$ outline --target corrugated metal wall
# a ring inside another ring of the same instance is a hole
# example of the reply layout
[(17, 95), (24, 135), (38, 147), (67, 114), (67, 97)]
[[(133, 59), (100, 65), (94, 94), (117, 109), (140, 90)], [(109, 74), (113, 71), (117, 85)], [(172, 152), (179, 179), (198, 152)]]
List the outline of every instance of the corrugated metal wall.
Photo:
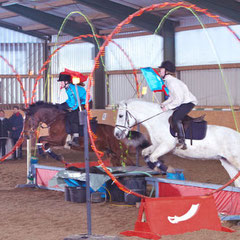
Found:
[[(8, 60), (14, 67), (19, 74), (23, 75), (22, 80), (24, 87), (28, 93), (32, 91), (34, 80), (40, 69), (44, 60), (44, 44), (41, 40), (8, 30), (4, 31), (0, 28), (1, 37), (0, 42), (0, 54)], [(46, 95), (51, 102), (63, 102), (66, 98), (64, 91), (60, 91), (56, 75), (63, 71), (65, 67), (74, 70), (82, 72), (89, 72), (93, 69), (94, 52), (94, 48), (92, 44), (88, 43), (79, 43), (69, 45), (64, 47), (52, 58), (50, 75), (49, 76), (52, 88), (45, 88), (43, 81), (39, 81), (36, 100), (42, 100)], [(190, 70), (180, 72), (180, 77), (189, 87), (199, 100), (199, 105), (212, 106), (229, 105), (229, 100), (226, 91), (224, 83), (219, 70)], [(158, 67), (163, 57), (162, 38), (158, 36), (143, 36), (124, 39), (117, 39), (115, 40), (124, 50), (129, 57), (136, 68), (149, 66), (154, 67)], [(106, 101), (108, 105), (113, 105), (126, 98), (136, 97), (136, 91), (134, 77), (130, 74), (118, 74), (114, 73), (110, 75), (106, 81)], [(3, 62), (0, 66), (0, 102), (6, 104), (23, 103), (23, 99), (19, 84), (13, 75), (12, 71), (7, 64)], [(118, 47), (110, 43), (106, 50), (106, 71), (111, 71), (131, 69), (128, 59)], [(240, 101), (238, 93), (240, 69), (224, 69), (224, 75), (230, 89), (229, 94), (232, 98), (233, 105), (240, 105)], [(196, 59), (195, 51), (188, 51), (188, 48), (184, 50), (185, 45), (181, 44), (181, 46), (177, 45), (177, 65), (182, 66), (191, 65)], [(152, 101), (153, 96), (149, 89), (147, 96), (143, 96), (147, 100)], [(226, 43), (226, 34), (224, 34), (224, 43), (218, 41), (217, 46), (224, 47)], [(146, 85), (145, 81), (139, 73), (138, 75), (142, 86)], [(238, 62), (235, 55), (240, 55), (235, 53), (233, 61), (229, 58), (227, 62)], [(72, 38), (68, 36), (57, 40), (61, 42)], [(238, 30), (240, 26), (234, 26), (234, 29)], [(189, 31), (187, 31), (185, 36), (189, 36)], [(208, 59), (206, 59), (205, 64), (209, 64)], [(187, 63), (186, 59), (193, 59)], [(181, 37), (186, 39), (182, 32)], [(223, 63), (225, 57), (221, 57)], [(235, 49), (239, 45), (234, 45)], [(33, 75), (29, 76), (30, 71)], [(228, 38), (234, 37), (229, 35)], [(217, 38), (222, 39), (219, 35)]]
[[(233, 105), (240, 105), (240, 98), (239, 94), (240, 84), (240, 69), (234, 68), (232, 69), (223, 69), (223, 74), (224, 78), (223, 79), (219, 69), (205, 70), (196, 70), (180, 71), (180, 77), (182, 81), (184, 81), (192, 92), (197, 98), (199, 102), (198, 105), (207, 106), (229, 106), (230, 104), (227, 92), (228, 91)], [(227, 87), (226, 89), (224, 81), (226, 82)]]
[(0, 37), (1, 35), (0, 42), (3, 43), (39, 43), (44, 41), (40, 39), (35, 37), (18, 32), (11, 30), (6, 28), (0, 27)]
[[(205, 30), (200, 29), (177, 32), (175, 36), (176, 42), (176, 65), (179, 66), (206, 65), (211, 64), (237, 63), (240, 62), (240, 51), (239, 42), (237, 38), (225, 27), (216, 27), (214, 28), (209, 28)], [(232, 27), (236, 32), (236, 33), (240, 33), (240, 25)]]
[[(107, 93), (108, 97), (108, 101), (109, 105), (114, 105), (120, 102), (120, 101), (132, 98), (137, 98), (136, 85), (135, 81), (134, 76), (133, 74), (115, 74), (113, 75), (109, 75), (108, 80), (108, 89)], [(163, 97), (161, 93), (155, 93), (157, 94), (152, 93), (147, 84), (142, 74), (137, 74), (137, 77), (140, 84), (140, 94), (142, 91), (142, 87), (147, 87), (147, 94), (141, 98), (147, 101), (157, 101), (161, 102), (162, 97)]]
[[(119, 103), (121, 100), (136, 97), (136, 90), (134, 76), (131, 74), (117, 74), (113, 71), (132, 69), (128, 60), (121, 50), (115, 45), (110, 43), (106, 50), (106, 70), (111, 71), (106, 82), (106, 101), (107, 105), (113, 105)], [(192, 92), (196, 95), (199, 101), (199, 105), (208, 106), (229, 106), (229, 101), (221, 74), (220, 70), (215, 69), (211, 70), (194, 70), (182, 71), (179, 76), (189, 87)], [(129, 57), (136, 68), (149, 66), (154, 67), (159, 66), (163, 58), (162, 47), (162, 38), (157, 36), (145, 36), (141, 37), (115, 40), (124, 50)], [(90, 72), (93, 66), (93, 46), (86, 43), (80, 43), (64, 47), (57, 55), (52, 62), (52, 73), (58, 74), (65, 67), (82, 72)], [(224, 78), (228, 83), (230, 90), (229, 94), (232, 98), (232, 104), (236, 105), (240, 105), (240, 100), (236, 90), (239, 89), (239, 69), (224, 69)], [(177, 45), (177, 65), (184, 66), (197, 61), (197, 56), (194, 51), (188, 51), (189, 43), (186, 47), (183, 42), (181, 46)], [(63, 91), (60, 92), (58, 83), (56, 83), (57, 77), (53, 81), (52, 102), (62, 102), (67, 98)], [(147, 85), (141, 74), (137, 74), (142, 87)], [(148, 88), (148, 94), (143, 97), (147, 100), (152, 101), (153, 95)], [(157, 100), (161, 101), (162, 97), (160, 93)], [(208, 59), (205, 59), (205, 65), (209, 64)], [(189, 31), (187, 31), (185, 36), (189, 36)], [(181, 54), (180, 60), (178, 60), (178, 54)], [(224, 46), (218, 42), (217, 46)], [(180, 37), (184, 38), (182, 32)], [(228, 35), (228, 38), (234, 37)], [(215, 33), (220, 34), (219, 31)]]
[[(161, 63), (163, 59), (163, 40), (161, 36), (155, 35), (147, 35), (149, 36), (134, 37), (123, 39), (113, 39), (121, 48), (120, 48), (113, 43), (109, 44), (106, 49), (106, 68), (108, 71), (125, 70), (131, 70), (132, 68), (131, 64), (126, 56), (127, 55), (132, 63), (136, 69), (143, 67), (158, 67)], [(133, 98), (137, 98), (136, 85), (133, 74), (113, 74), (115, 73), (109, 75), (107, 85), (107, 96), (106, 103), (109, 105), (114, 105), (125, 99)], [(162, 95), (160, 94), (152, 94), (147, 85), (145, 80), (141, 74), (137, 74), (140, 85), (140, 92), (142, 91), (142, 87), (145, 86), (148, 88), (147, 94), (142, 98), (151, 102), (156, 96), (160, 102)]]
[(163, 38), (157, 35), (149, 35), (145, 36), (116, 39), (113, 40), (122, 48), (120, 48), (113, 43), (109, 43), (109, 44), (106, 48), (106, 67), (107, 71), (132, 69), (131, 65), (129, 61), (124, 53), (125, 52), (131, 61), (135, 68), (148, 67), (152, 66), (153, 67), (158, 67), (161, 63), (163, 59)]
[[(44, 56), (44, 43), (15, 43), (5, 44), (1, 43), (0, 46), (0, 52), (3, 57), (12, 65), (18, 74), (20, 74), (20, 78), (23, 84), (24, 88), (28, 93), (28, 96), (31, 97), (31, 92), (32, 92), (36, 76), (38, 75), (40, 69), (43, 64)], [(17, 81), (16, 77), (10, 75), (15, 75), (10, 67), (3, 60), (0, 69), (1, 96), (0, 103), (7, 104), (16, 104), (24, 103), (24, 100), (22, 96), (22, 93), (19, 82)], [(43, 100), (43, 78), (39, 83), (37, 90), (37, 96), (36, 100)]]
[[(43, 64), (45, 47), (43, 41), (34, 37), (30, 36), (10, 30), (2, 28), (0, 28), (0, 33), (1, 37), (0, 42), (0, 55), (6, 59), (14, 68), (18, 74), (19, 74), (25, 90), (27, 91), (28, 98), (31, 99), (31, 94), (35, 80), (36, 76), (39, 72), (40, 69)], [(20, 85), (15, 76), (15, 74), (6, 62), (1, 59), (0, 70), (0, 104), (19, 104), (24, 103), (24, 100)], [(43, 100), (43, 80), (41, 80), (37, 88), (37, 96), (36, 100)]]
[[(162, 60), (163, 53), (162, 42), (162, 37), (151, 35), (147, 36), (122, 39), (113, 39), (120, 47), (120, 48), (112, 43), (107, 46), (105, 52), (106, 59), (105, 66), (107, 71), (121, 70), (132, 69), (131, 65), (125, 54), (127, 54), (136, 68), (147, 66), (152, 66), (154, 67), (159, 66)], [(69, 44), (61, 49), (52, 60), (51, 67), (51, 74), (58, 74), (66, 68), (77, 71), (84, 72), (89, 72), (92, 70), (94, 62), (94, 45), (89, 43), (79, 43), (75, 44)], [(111, 90), (107, 88), (107, 92), (111, 94), (106, 96), (107, 104), (115, 104), (124, 99), (116, 94), (114, 89), (118, 88), (118, 84), (121, 83), (129, 96), (133, 96), (135, 91), (132, 87), (130, 89), (128, 81), (121, 81), (121, 79), (129, 79), (133, 76), (121, 75), (123, 76), (115, 75), (111, 75), (109, 78), (109, 86), (111, 86)], [(52, 78), (52, 96), (51, 101), (56, 102), (61, 102), (65, 100), (66, 96), (59, 89), (59, 84), (56, 82), (57, 78)], [(60, 37), (57, 42), (63, 42), (70, 39), (69, 37)], [(56, 35), (52, 40), (56, 42)], [(55, 47), (52, 47), (51, 50), (52, 52)], [(124, 50), (124, 54), (121, 49), (121, 47)], [(147, 53), (150, 55), (146, 58)], [(107, 80), (105, 85), (108, 86)]]
[[(82, 72), (82, 73), (89, 72), (92, 70), (94, 62), (94, 45), (90, 43), (76, 43), (74, 44), (69, 44), (60, 49), (53, 57), (51, 63), (51, 69), (49, 79), (51, 83), (51, 94), (46, 88), (47, 99), (54, 103), (59, 103), (65, 101), (66, 95), (64, 91), (60, 91), (59, 83), (57, 81), (58, 77), (52, 77), (53, 73), (58, 75), (61, 72), (66, 68), (70, 69), (70, 70)], [(62, 37), (57, 40), (60, 42), (64, 42), (72, 38), (70, 37)], [(56, 46), (51, 47), (51, 52), (53, 52)], [(53, 39), (53, 43), (56, 39), (56, 35)]]

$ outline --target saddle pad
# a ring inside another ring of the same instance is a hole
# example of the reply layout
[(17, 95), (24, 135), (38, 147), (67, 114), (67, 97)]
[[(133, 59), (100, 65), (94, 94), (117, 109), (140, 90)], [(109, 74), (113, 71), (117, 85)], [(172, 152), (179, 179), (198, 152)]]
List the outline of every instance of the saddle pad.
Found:
[[(197, 140), (201, 140), (205, 138), (207, 129), (207, 122), (205, 121), (198, 122), (194, 122), (192, 121), (189, 126), (185, 131), (185, 138), (188, 139)], [(174, 135), (177, 133), (173, 130), (174, 129), (170, 127), (170, 132), (173, 137), (175, 137), (178, 135)]]

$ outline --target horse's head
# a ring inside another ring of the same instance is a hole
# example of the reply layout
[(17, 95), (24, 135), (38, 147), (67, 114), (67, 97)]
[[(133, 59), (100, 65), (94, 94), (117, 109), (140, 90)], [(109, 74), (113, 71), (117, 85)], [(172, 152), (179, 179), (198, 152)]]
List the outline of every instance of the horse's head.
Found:
[(126, 138), (131, 128), (137, 124), (137, 120), (136, 119), (129, 110), (128, 107), (127, 103), (123, 102), (121, 103), (120, 103), (117, 115), (117, 118), (114, 131), (114, 135), (118, 140)]
[(25, 113), (24, 126), (24, 130), (23, 132), (25, 137), (29, 138), (30, 136), (34, 135), (35, 132), (37, 128), (39, 123), (36, 120), (33, 113), (32, 115), (29, 111), (29, 109), (25, 109), (24, 111)]
[(63, 111), (58, 109), (56, 105), (49, 103), (41, 102), (41, 101), (33, 104), (29, 106), (29, 108), (24, 110), (25, 114), (24, 133), (24, 135), (28, 137), (31, 135), (35, 134), (38, 128), (41, 123), (45, 123), (50, 126), (57, 118), (59, 115), (64, 113)]

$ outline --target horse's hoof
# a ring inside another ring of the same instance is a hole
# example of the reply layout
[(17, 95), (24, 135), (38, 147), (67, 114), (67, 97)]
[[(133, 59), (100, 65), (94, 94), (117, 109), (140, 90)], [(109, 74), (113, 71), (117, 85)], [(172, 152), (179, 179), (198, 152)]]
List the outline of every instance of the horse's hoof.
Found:
[(80, 146), (80, 145), (74, 142), (73, 142), (69, 145), (72, 147), (79, 148)]

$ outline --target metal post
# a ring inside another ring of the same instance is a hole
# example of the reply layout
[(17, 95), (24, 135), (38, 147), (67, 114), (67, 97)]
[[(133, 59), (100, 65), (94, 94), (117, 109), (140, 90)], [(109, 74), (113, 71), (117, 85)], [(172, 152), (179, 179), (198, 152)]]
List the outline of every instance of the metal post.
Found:
[(83, 111), (79, 112), (79, 119), (80, 125), (83, 125), (84, 131), (84, 154), (85, 160), (86, 178), (86, 195), (87, 213), (87, 222), (88, 236), (92, 235), (91, 224), (91, 204), (90, 189), (90, 185), (89, 166), (89, 150), (88, 146), (89, 146), (88, 142), (88, 138), (87, 121), (87, 111), (85, 110), (81, 110)]
[(87, 111), (82, 109), (81, 104), (81, 103), (78, 91), (77, 84), (75, 84), (77, 99), (79, 110), (79, 125), (82, 126), (83, 126), (84, 138), (84, 156), (85, 160), (86, 180), (86, 195), (87, 215), (87, 224), (88, 236), (90, 236), (92, 235), (91, 224), (91, 205), (90, 186), (89, 166), (89, 156), (88, 139), (87, 120)]

